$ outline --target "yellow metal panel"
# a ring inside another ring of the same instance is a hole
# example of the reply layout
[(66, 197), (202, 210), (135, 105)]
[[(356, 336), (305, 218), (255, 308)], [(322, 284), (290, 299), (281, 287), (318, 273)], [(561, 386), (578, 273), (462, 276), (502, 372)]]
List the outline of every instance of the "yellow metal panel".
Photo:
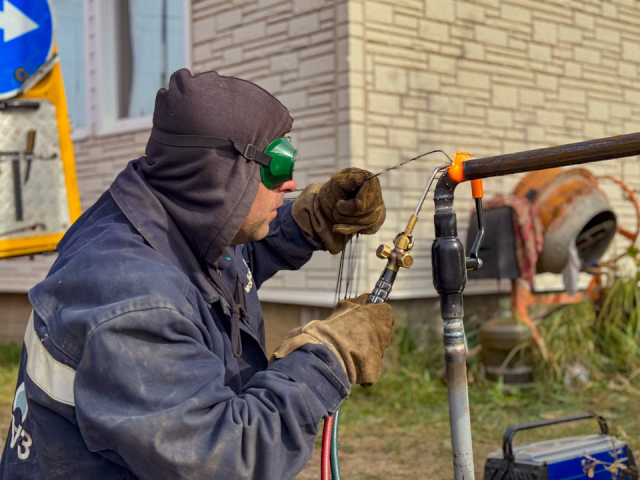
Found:
[(58, 234), (37, 236), (26, 238), (20, 238), (5, 240), (0, 240), (0, 258), (4, 258), (27, 255), (49, 251), (54, 251), (58, 242), (62, 239), (64, 233)]
[[(60, 150), (60, 154), (63, 166), (64, 179), (68, 204), (70, 222), (72, 223), (81, 215), (81, 206), (77, 182), (74, 153), (70, 135), (70, 124), (68, 114), (66, 98), (60, 65), (56, 64), (48, 74), (36, 85), (26, 93), (15, 98), (18, 99), (44, 99), (50, 101), (55, 107), (55, 115), (57, 122)], [(42, 235), (36, 235), (0, 240), (0, 258), (31, 254), (48, 251), (53, 251), (64, 234), (64, 231), (54, 233), (49, 231)]]

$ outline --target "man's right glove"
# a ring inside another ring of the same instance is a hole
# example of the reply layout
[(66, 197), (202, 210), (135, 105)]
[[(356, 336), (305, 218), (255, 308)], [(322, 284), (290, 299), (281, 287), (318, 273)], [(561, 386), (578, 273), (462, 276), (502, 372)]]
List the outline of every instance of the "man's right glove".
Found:
[(315, 320), (302, 327), (292, 330), (273, 354), (272, 360), (283, 358), (293, 351), (307, 344), (323, 344), (332, 350), (344, 368), (351, 384), (371, 385), (377, 381), (385, 349), (390, 345), (394, 322), (394, 314), (388, 303), (376, 304), (366, 304), (368, 293), (353, 299), (339, 301), (330, 317), (325, 320)]
[(325, 183), (312, 183), (303, 190), (293, 203), (292, 216), (301, 229), (317, 241), (321, 241), (330, 253), (335, 254), (343, 250), (350, 238), (356, 234), (372, 234), (377, 232), (385, 220), (386, 211), (382, 195), (379, 179), (370, 172), (352, 166), (335, 174)]

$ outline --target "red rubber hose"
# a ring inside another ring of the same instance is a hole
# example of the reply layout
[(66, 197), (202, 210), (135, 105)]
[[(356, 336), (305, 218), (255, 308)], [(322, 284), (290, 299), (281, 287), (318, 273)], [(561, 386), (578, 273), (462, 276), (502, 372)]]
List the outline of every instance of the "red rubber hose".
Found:
[(321, 457), (321, 480), (331, 480), (331, 463), (330, 459), (331, 445), (331, 435), (334, 418), (332, 414), (331, 416), (324, 420)]

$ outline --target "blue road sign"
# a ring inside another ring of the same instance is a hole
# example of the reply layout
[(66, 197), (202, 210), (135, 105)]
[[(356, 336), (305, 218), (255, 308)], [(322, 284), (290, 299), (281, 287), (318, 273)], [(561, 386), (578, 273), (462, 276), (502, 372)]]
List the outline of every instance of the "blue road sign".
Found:
[(51, 57), (53, 48), (54, 34), (52, 11), (48, 0), (0, 0), (0, 99), (9, 98), (17, 94), (24, 81)]

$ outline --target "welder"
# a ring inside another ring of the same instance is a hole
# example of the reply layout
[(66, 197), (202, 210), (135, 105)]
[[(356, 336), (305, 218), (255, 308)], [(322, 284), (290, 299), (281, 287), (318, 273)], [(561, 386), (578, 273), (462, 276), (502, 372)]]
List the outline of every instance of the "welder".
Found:
[(317, 249), (339, 253), (353, 235), (376, 233), (386, 216), (379, 183), (369, 172), (353, 168), (341, 170), (324, 183), (312, 183), (293, 201), (283, 201), (284, 194), (296, 189), (293, 172), (296, 150), (287, 136), (293, 121), (284, 105), (254, 83), (209, 72), (193, 75), (185, 68), (173, 74), (168, 88), (158, 91), (146, 155), (130, 162), (100, 199), (75, 222), (58, 245), (58, 256), (46, 279), (28, 292), (33, 312), (28, 322), (9, 432), (0, 469), (0, 479), (20, 479), (292, 479), (310, 459), (320, 420), (335, 412), (354, 384), (375, 383), (384, 351), (390, 342), (394, 318), (388, 304), (365, 304), (366, 296), (339, 302), (331, 316), (292, 331), (270, 359), (266, 356), (264, 323), (256, 290), (279, 270), (301, 268)]

